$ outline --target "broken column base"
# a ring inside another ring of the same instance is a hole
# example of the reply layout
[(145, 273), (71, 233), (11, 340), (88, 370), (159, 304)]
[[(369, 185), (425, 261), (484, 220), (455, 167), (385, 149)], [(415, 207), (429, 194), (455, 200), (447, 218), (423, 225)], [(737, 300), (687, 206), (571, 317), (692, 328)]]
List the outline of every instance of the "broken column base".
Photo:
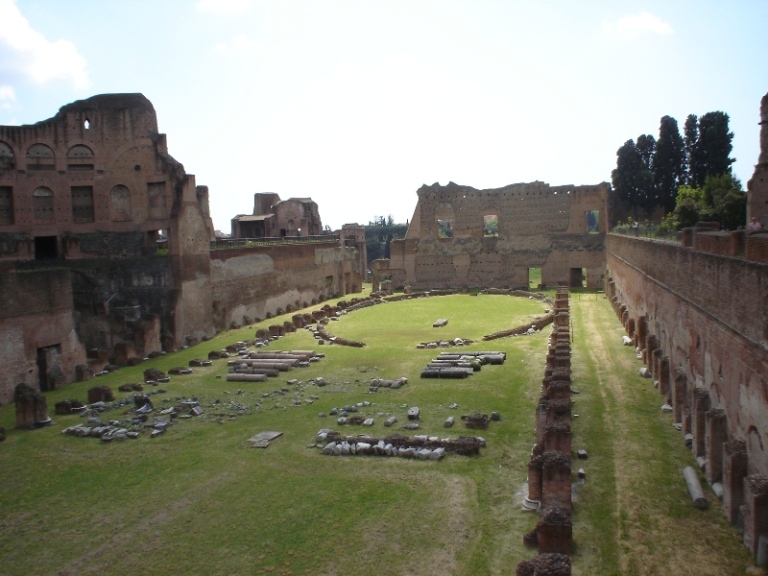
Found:
[(538, 511), (541, 505), (541, 501), (528, 498), (528, 496), (526, 496), (523, 501), (522, 508), (525, 511), (529, 511), (533, 512)]

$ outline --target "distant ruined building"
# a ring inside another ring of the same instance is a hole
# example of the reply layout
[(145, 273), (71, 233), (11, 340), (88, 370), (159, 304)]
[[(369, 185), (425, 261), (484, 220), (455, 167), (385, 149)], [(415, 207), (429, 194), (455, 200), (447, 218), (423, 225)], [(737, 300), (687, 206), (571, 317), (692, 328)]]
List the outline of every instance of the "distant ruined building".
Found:
[(531, 268), (540, 268), (542, 285), (553, 287), (560, 283), (572, 286), (583, 286), (585, 272), (587, 288), (598, 288), (604, 285), (605, 256), (604, 243), (607, 229), (610, 186), (606, 183), (592, 186), (550, 186), (541, 181), (525, 184), (513, 184), (497, 189), (481, 190), (455, 184), (424, 186), (418, 190), (418, 202), (404, 239), (391, 241), (391, 259), (374, 261), (372, 268), (374, 287), (383, 279), (390, 279), (396, 286), (422, 288), (461, 288), (484, 287), (528, 288)]
[(322, 234), (323, 229), (317, 204), (309, 198), (292, 198), (282, 201), (277, 193), (255, 193), (254, 198), (254, 209), (252, 215), (239, 215), (232, 219), (231, 232), (231, 238), (294, 237), (304, 237)]
[[(358, 254), (359, 241), (330, 236), (323, 243), (250, 250), (211, 243), (214, 233), (209, 213), (208, 192), (168, 153), (165, 134), (159, 134), (154, 106), (141, 94), (105, 94), (66, 105), (52, 118), (28, 126), (0, 126), (0, 357), (4, 365), (0, 378), (0, 403), (10, 402), (18, 382), (42, 391), (88, 377), (111, 361), (121, 366), (162, 350), (171, 350), (213, 335), (218, 330), (264, 317), (283, 308), (360, 290), (363, 281)], [(321, 224), (315, 203), (301, 203), (294, 224), (312, 234)], [(290, 223), (294, 203), (279, 203), (278, 220), (285, 214)], [(285, 236), (295, 231), (286, 223)]]

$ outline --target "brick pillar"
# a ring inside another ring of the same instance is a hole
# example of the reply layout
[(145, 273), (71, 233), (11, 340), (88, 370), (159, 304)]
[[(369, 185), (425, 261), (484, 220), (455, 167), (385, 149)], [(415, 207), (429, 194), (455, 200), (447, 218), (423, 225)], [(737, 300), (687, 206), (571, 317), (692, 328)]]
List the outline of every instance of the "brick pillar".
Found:
[(572, 442), (572, 437), (570, 424), (566, 422), (549, 422), (546, 426), (544, 437), (544, 451), (556, 451), (563, 452), (567, 454), (571, 454)]
[(674, 418), (675, 422), (683, 422), (687, 383), (687, 377), (685, 373), (682, 369), (679, 368), (675, 370), (673, 393), (673, 398)]
[(670, 397), (670, 362), (669, 357), (664, 356), (660, 359), (659, 376), (659, 393), (666, 399)]
[(545, 392), (546, 398), (550, 400), (565, 399), (569, 399), (571, 394), (570, 389), (570, 382), (559, 380), (552, 380), (548, 385)]
[(708, 391), (700, 387), (695, 387), (693, 394), (692, 431), (694, 438), (692, 449), (694, 457), (705, 456), (705, 438), (706, 434), (705, 413), (710, 409), (710, 400)]
[(652, 334), (648, 334), (645, 341), (645, 346), (644, 361), (646, 366), (649, 370), (653, 371), (653, 353), (658, 347), (658, 340), (656, 336)]
[(539, 553), (554, 553), (570, 555), (573, 551), (572, 522), (571, 513), (569, 509), (560, 507), (549, 507), (542, 510), (541, 517), (536, 527), (538, 539), (538, 547)]
[(568, 453), (550, 451), (543, 454), (542, 459), (542, 505), (545, 507), (554, 506), (558, 506), (566, 508), (570, 510), (572, 508), (571, 495), (571, 459)]
[(652, 354), (651, 370), (654, 381), (656, 384), (659, 380), (661, 370), (660, 364), (663, 352), (660, 348), (655, 348)]
[(555, 422), (571, 422), (571, 399), (560, 399), (558, 400), (551, 400), (547, 402), (547, 407), (546, 422), (554, 423)]
[(543, 445), (545, 435), (545, 431), (548, 419), (549, 402), (546, 398), (542, 397), (539, 401), (536, 412), (536, 440), (537, 444)]
[(754, 556), (757, 551), (759, 535), (768, 533), (768, 476), (760, 475), (751, 475), (744, 478), (744, 543)]
[(722, 480), (723, 460), (723, 445), (727, 440), (728, 436), (727, 429), (727, 417), (724, 409), (711, 409), (706, 414), (706, 451), (705, 455), (707, 460), (706, 475), (707, 481), (711, 484)]
[(745, 442), (736, 440), (724, 443), (723, 450), (723, 504), (727, 516), (733, 524), (737, 521), (739, 510), (744, 501), (744, 479), (747, 475), (748, 467), (748, 456)]

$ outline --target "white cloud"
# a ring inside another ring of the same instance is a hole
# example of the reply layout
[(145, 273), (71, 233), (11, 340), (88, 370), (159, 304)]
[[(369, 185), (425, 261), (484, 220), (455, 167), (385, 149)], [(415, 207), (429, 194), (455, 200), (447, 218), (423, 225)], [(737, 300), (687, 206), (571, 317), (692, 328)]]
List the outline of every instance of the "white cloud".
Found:
[(251, 0), (198, 0), (196, 7), (199, 11), (223, 14), (239, 14), (247, 12), (249, 9), (251, 4)]
[(6, 102), (15, 100), (16, 98), (14, 89), (10, 86), (4, 86), (0, 85), (0, 101)]
[(650, 33), (660, 35), (670, 35), (673, 31), (672, 26), (658, 17), (647, 12), (640, 12), (640, 13), (629, 15), (612, 22), (603, 22), (602, 32), (604, 36), (618, 38), (635, 37), (644, 33)]
[(53, 80), (64, 80), (79, 88), (87, 88), (90, 84), (86, 69), (86, 62), (73, 43), (67, 40), (50, 41), (32, 27), (16, 6), (15, 0), (0, 0), (0, 44), (5, 44), (10, 50), (11, 67), (40, 85)]

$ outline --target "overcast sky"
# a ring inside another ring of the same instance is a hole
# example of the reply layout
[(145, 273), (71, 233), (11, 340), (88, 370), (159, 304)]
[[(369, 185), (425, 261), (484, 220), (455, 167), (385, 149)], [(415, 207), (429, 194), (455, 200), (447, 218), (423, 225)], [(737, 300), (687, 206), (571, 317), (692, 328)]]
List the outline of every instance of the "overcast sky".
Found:
[(209, 190), (214, 226), (228, 233), (232, 216), (253, 212), (253, 192), (276, 192), (283, 198), (309, 196), (318, 203), (323, 223), (335, 228), (349, 222), (367, 223), (375, 217), (392, 215), (399, 223), (411, 218), (421, 184), (456, 182), (482, 189), (538, 180), (554, 185), (609, 182), (619, 146), (645, 132), (657, 135), (660, 117), (675, 116), (682, 131), (686, 115), (721, 110), (729, 114), (734, 137), (734, 171), (745, 187), (758, 157), (759, 101), (768, 90), (768, 0), (585, 1), (561, 0), (0, 0), (0, 124), (29, 124), (52, 117), (63, 104), (105, 92), (141, 92), (152, 101), (171, 154)]

